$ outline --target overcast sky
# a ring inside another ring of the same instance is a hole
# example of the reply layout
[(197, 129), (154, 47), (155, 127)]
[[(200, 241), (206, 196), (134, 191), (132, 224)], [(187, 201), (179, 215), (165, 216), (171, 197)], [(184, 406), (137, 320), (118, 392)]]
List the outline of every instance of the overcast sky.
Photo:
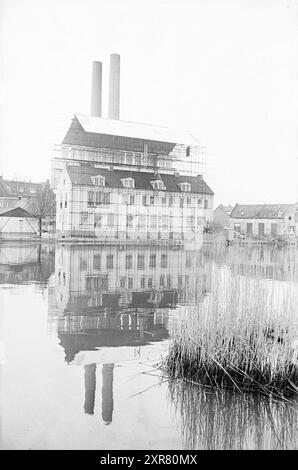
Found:
[(190, 130), (206, 148), (205, 178), (216, 194), (215, 203), (284, 203), (298, 201), (298, 176), (297, 167), (298, 145), (297, 123), (298, 85), (298, 2), (293, 0), (41, 0), (0, 0), (1, 44), (0, 56), (1, 104), (0, 172), (5, 178), (20, 177), (36, 181), (49, 178), (52, 145), (60, 138), (65, 125), (74, 113), (89, 113), (90, 103), (91, 66), (93, 60), (103, 61), (104, 85), (103, 112), (106, 117), (108, 63), (110, 53), (119, 53), (121, 57), (121, 119), (162, 125)]

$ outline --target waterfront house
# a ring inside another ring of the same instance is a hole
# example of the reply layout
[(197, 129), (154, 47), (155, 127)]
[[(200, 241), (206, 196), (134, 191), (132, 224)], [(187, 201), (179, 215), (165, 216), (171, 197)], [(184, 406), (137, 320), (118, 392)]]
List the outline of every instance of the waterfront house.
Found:
[(235, 231), (247, 236), (268, 239), (295, 237), (296, 232), (297, 204), (269, 204), (247, 205), (236, 204), (230, 216), (232, 226)]

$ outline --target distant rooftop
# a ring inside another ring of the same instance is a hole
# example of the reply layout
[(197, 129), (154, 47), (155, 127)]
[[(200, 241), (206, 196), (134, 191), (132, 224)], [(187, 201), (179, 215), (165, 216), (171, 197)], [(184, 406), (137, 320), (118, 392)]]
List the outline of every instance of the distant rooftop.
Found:
[(288, 211), (295, 210), (296, 204), (273, 204), (251, 205), (242, 205), (236, 204), (231, 214), (231, 218), (244, 219), (270, 219), (283, 218)]
[(165, 127), (140, 123), (96, 117), (85, 115), (76, 114), (75, 117), (78, 121), (85, 132), (88, 133), (116, 136), (160, 142), (164, 142), (178, 144), (182, 144), (190, 146), (198, 146), (199, 144), (198, 140), (193, 137), (190, 133), (184, 131), (176, 130)]

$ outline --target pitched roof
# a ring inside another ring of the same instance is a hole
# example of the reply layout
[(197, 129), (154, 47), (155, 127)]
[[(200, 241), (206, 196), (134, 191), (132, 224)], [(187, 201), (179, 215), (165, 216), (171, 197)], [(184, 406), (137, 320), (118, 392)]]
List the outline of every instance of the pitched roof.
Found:
[(0, 180), (0, 196), (7, 196), (5, 197), (15, 196), (22, 195), (20, 196), (26, 195), (31, 196), (35, 194), (35, 193), (30, 192), (30, 189), (33, 190), (37, 191), (42, 185), (42, 183), (36, 183), (23, 181), (5, 180), (2, 177)]
[(231, 214), (231, 218), (244, 219), (270, 219), (283, 218), (288, 211), (295, 210), (295, 204), (271, 204), (249, 205), (242, 205), (236, 204)]
[(189, 133), (184, 131), (176, 130), (161, 126), (151, 125), (140, 123), (96, 117), (78, 114), (74, 116), (76, 117), (85, 132), (90, 133), (109, 135), (154, 141), (182, 144), (193, 146), (198, 146), (199, 142)]
[(179, 184), (186, 182), (191, 183), (191, 193), (196, 193), (213, 195), (214, 193), (205, 182), (201, 176), (189, 176), (165, 174), (159, 174), (157, 177), (154, 173), (123, 170), (111, 170), (98, 168), (94, 168), (93, 166), (86, 164), (87, 165), (75, 166), (68, 166), (67, 171), (71, 181), (73, 184), (94, 186), (91, 177), (100, 175), (105, 177), (105, 183), (106, 187), (117, 188), (124, 188), (121, 179), (130, 177), (135, 179), (135, 189), (154, 191), (150, 182), (159, 179), (163, 181), (166, 188), (165, 190), (169, 192), (182, 192)]
[(24, 209), (20, 207), (13, 207), (9, 206), (0, 210), (0, 217), (19, 217), (30, 218), (34, 218), (34, 215), (31, 214)]

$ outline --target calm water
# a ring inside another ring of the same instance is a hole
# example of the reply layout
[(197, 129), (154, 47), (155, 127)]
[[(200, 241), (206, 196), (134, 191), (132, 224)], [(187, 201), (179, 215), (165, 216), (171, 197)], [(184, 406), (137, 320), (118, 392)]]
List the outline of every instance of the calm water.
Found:
[[(207, 388), (169, 382), (156, 367), (167, 350), (171, 325), (187, 314), (187, 309), (212, 293), (212, 287), (208, 272), (208, 266), (225, 266), (229, 255), (226, 250), (217, 253), (207, 247), (199, 251), (149, 248), (131, 248), (86, 246), (21, 245), (5, 243), (0, 246), (1, 342), (6, 346), (1, 349), (1, 449), (182, 449), (186, 448), (221, 449), (297, 449), (297, 397), (288, 403), (271, 400), (263, 397), (225, 392), (215, 392)], [(240, 271), (249, 265), (249, 275), (257, 276), (298, 287), (298, 257), (296, 249), (291, 247), (283, 249), (240, 249), (234, 260)]]

